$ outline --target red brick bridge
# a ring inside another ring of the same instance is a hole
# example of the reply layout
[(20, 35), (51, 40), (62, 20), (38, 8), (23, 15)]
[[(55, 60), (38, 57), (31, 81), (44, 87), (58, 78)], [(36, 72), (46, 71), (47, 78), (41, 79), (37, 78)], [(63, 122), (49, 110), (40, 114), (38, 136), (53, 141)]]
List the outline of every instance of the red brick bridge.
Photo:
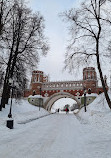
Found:
[[(41, 71), (34, 71), (32, 72), (32, 76), (30, 86), (30, 88), (25, 91), (24, 96), (27, 97), (30, 95), (42, 95), (42, 96), (44, 99), (44, 105), (43, 105), (45, 109), (50, 110), (52, 106), (58, 99), (63, 98), (70, 98), (74, 99), (77, 103), (79, 106), (81, 103), (81, 96), (82, 96), (84, 92), (84, 87), (86, 90), (86, 92), (99, 94), (103, 92), (103, 91), (102, 87), (99, 87), (98, 84), (97, 75), (95, 70), (96, 69), (92, 67), (88, 67), (83, 69), (83, 79), (78, 81), (62, 81), (52, 82), (48, 81), (48, 76), (45, 76), (43, 72)], [(104, 79), (106, 80), (106, 76)]]

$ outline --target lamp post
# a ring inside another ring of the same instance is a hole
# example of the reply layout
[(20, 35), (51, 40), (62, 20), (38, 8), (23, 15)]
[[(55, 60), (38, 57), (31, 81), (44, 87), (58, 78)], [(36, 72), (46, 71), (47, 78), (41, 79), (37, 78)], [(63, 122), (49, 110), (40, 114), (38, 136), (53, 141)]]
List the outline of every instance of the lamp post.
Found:
[(86, 112), (87, 111), (86, 108), (86, 89), (84, 87), (84, 111)]
[(11, 119), (7, 120), (7, 127), (11, 129), (13, 129), (13, 124), (14, 120), (12, 118), (12, 103), (13, 93), (14, 85), (14, 81), (11, 79), (9, 79), (9, 84), (11, 92), (10, 95), (11, 99), (10, 108), (8, 116), (8, 118), (9, 118)]
[(12, 118), (12, 102), (13, 94), (14, 82), (12, 79), (9, 79), (9, 84), (11, 92), (11, 97), (10, 110), (8, 116), (10, 118)]
[(42, 87), (38, 86), (40, 96), (39, 101), (39, 110), (40, 112), (41, 100), (41, 88)]

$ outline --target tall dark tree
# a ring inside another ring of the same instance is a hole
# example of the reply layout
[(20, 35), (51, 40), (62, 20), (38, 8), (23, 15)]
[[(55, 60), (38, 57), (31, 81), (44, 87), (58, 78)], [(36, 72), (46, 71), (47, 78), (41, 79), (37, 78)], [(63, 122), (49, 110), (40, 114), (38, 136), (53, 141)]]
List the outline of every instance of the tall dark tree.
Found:
[(76, 67), (77, 69), (77, 65), (83, 65), (87, 62), (92, 60), (93, 58), (93, 64), (97, 63), (97, 66), (99, 73), (102, 85), (107, 102), (110, 108), (111, 108), (111, 101), (107, 92), (106, 83), (105, 85), (104, 78), (101, 66), (102, 58), (101, 58), (104, 54), (108, 53), (108, 43), (111, 38), (110, 36), (111, 28), (111, 17), (110, 13), (111, 7), (111, 2), (106, 0), (87, 0), (87, 1), (82, 2), (80, 7), (76, 9), (72, 9), (68, 11), (63, 13), (64, 19), (68, 21), (70, 24), (70, 32), (71, 38), (69, 46), (67, 48), (66, 58), (65, 61), (66, 67), (70, 69), (71, 70), (75, 68)]
[(16, 88), (15, 92), (16, 90), (16, 98), (19, 98), (24, 96), (24, 92), (27, 87), (28, 81), (28, 79), (26, 78), (28, 78), (26, 74), (27, 71), (25, 67), (24, 69), (24, 65), (22, 61), (18, 60), (17, 62), (14, 70), (15, 72), (13, 76), (14, 80), (16, 81), (15, 86), (16, 84), (15, 90)]
[(9, 13), (9, 17), (10, 19), (7, 24), (7, 25), (4, 26), (7, 31), (5, 32), (3, 37), (5, 40), (5, 53), (7, 53), (7, 64), (4, 82), (0, 110), (2, 110), (2, 107), (5, 108), (5, 104), (7, 103), (9, 95), (9, 78), (13, 78), (13, 80), (15, 75), (16, 77), (18, 73), (24, 73), (20, 71), (25, 69), (25, 67), (29, 68), (29, 69), (37, 65), (40, 57), (40, 55), (46, 55), (49, 49), (47, 44), (47, 40), (44, 35), (44, 19), (40, 14), (39, 12), (32, 14), (32, 11), (25, 5), (23, 1), (19, 2), (15, 0), (12, 1), (14, 2), (9, 5), (11, 5), (11, 9)]
[(3, 16), (3, 0), (1, 0), (0, 3), (0, 34), (1, 36), (3, 25), (3, 20), (2, 22)]
[(4, 72), (2, 71), (2, 67), (0, 70), (0, 90), (2, 88), (4, 77)]

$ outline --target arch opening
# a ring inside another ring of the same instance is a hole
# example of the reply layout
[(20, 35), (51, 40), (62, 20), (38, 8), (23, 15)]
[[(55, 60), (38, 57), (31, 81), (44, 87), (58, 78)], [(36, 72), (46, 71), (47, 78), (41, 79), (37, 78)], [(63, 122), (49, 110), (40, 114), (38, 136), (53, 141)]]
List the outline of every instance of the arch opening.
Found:
[(49, 111), (51, 111), (52, 106), (53, 106), (56, 101), (62, 98), (68, 98), (73, 99), (77, 104), (79, 108), (81, 104), (79, 100), (73, 95), (69, 93), (65, 92), (58, 92), (60, 93), (56, 93), (48, 98), (44, 104), (44, 108)]
[(57, 112), (61, 113), (65, 112), (66, 106), (68, 106), (69, 112), (74, 111), (75, 108), (77, 108), (77, 103), (74, 99), (70, 98), (66, 98), (65, 96), (65, 98), (61, 98), (55, 101), (56, 102), (52, 105), (51, 110), (51, 112)]

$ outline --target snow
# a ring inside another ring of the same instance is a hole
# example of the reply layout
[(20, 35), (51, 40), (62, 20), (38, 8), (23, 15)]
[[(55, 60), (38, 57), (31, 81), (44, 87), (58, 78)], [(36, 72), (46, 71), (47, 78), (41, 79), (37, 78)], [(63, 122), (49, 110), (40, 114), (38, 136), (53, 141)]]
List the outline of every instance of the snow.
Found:
[(35, 95), (33, 96), (31, 95), (27, 98), (44, 98), (40, 95)]
[(6, 127), (6, 122), (9, 111), (9, 105), (6, 105), (6, 107), (0, 114), (0, 157), (3, 158), (62, 158), (104, 158), (111, 158), (111, 148), (110, 150), (111, 142), (111, 111), (108, 106), (105, 99), (104, 94), (100, 94), (90, 105), (87, 106), (87, 112), (84, 112), (84, 106), (80, 111), (76, 113), (71, 112), (67, 114), (64, 112), (60, 111), (60, 113), (53, 114), (49, 114), (45, 109), (39, 108), (28, 103), (28, 101), (23, 99), (17, 103), (14, 99), (12, 106), (12, 114), (14, 122), (14, 129), (10, 129)]
[(74, 114), (77, 114), (79, 111), (79, 109), (75, 109), (74, 112)]
[[(94, 93), (90, 93), (92, 94), (87, 94), (87, 96), (96, 96), (97, 98), (98, 94)], [(84, 95), (83, 93), (82, 98)]]
[[(107, 104), (104, 94), (103, 93), (101, 94), (88, 106), (87, 107), (87, 111), (85, 114), (84, 109), (83, 107), (78, 114), (78, 117), (83, 121), (87, 122), (87, 123), (92, 125), (95, 129), (97, 128), (98, 130), (98, 128), (105, 132), (108, 130), (111, 130), (111, 110)], [(111, 99), (111, 94), (109, 94), (110, 96)]]
[[(20, 100), (13, 100), (12, 107), (12, 116), (14, 120), (15, 127), (16, 127), (18, 123), (26, 122), (27, 121), (31, 119), (35, 119), (44, 115), (49, 114), (45, 109), (42, 108), (41, 107), (39, 112), (39, 108), (30, 104), (27, 100), (28, 99), (24, 100), (26, 99), (22, 100), (24, 99)], [(6, 105), (6, 108), (1, 111), (3, 112), (0, 112), (0, 125), (3, 126), (5, 125), (7, 120), (9, 120), (8, 116), (10, 107), (10, 105)], [(10, 104), (10, 101), (9, 102)]]

